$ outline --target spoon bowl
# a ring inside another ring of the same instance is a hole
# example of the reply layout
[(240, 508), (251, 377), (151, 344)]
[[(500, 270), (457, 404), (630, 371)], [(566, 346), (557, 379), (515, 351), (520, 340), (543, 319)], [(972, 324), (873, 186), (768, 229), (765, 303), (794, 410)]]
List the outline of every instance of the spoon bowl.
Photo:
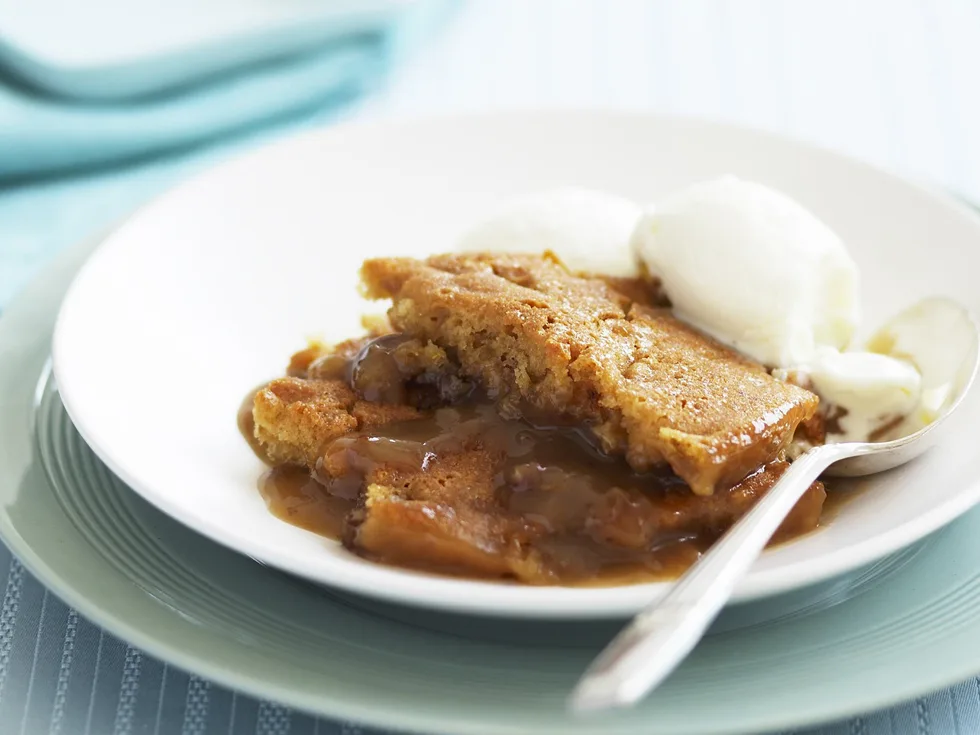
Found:
[(954, 314), (960, 328), (952, 331), (963, 339), (949, 351), (948, 374), (934, 379), (946, 379), (951, 386), (951, 397), (940, 415), (920, 428), (910, 427), (905, 422), (896, 429), (897, 437), (887, 441), (854, 444), (869, 444), (870, 448), (863, 451), (853, 448), (854, 455), (837, 460), (824, 471), (824, 475), (836, 477), (858, 477), (886, 471), (907, 463), (940, 441), (944, 432), (941, 428), (945, 421), (960, 405), (969, 391), (976, 377), (980, 363), (980, 330), (974, 317), (956, 302), (945, 298), (935, 297), (923, 301), (895, 317), (891, 322), (899, 322), (915, 309), (919, 311), (919, 317), (945, 313), (946, 319)]

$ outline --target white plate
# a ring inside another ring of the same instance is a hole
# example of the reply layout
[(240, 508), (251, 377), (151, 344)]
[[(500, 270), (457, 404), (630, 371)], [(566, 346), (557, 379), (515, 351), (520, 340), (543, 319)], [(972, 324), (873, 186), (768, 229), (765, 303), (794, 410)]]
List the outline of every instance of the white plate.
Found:
[[(325, 584), (385, 599), (447, 609), (522, 616), (595, 617), (630, 614), (665, 590), (664, 584), (601, 589), (539, 588), (442, 578), (379, 566), (355, 557), (334, 543), (270, 516), (254, 486), (261, 467), (235, 429), (236, 409), (248, 389), (282, 372), (287, 356), (312, 335), (338, 339), (358, 332), (363, 305), (354, 292), (360, 260), (379, 254), (425, 254), (448, 249), (457, 233), (506, 197), (565, 183), (597, 187), (647, 202), (685, 184), (729, 172), (782, 189), (816, 212), (843, 236), (863, 271), (868, 325), (924, 295), (945, 294), (980, 312), (975, 276), (980, 264), (980, 225), (964, 207), (857, 162), (761, 133), (692, 121), (616, 113), (554, 112), (456, 118), (412, 123), (347, 126), (314, 132), (263, 149), (208, 171), (144, 208), (109, 237), (80, 272), (63, 303), (54, 338), (55, 371), (67, 409), (84, 437), (112, 470), (153, 504), (190, 527), (257, 560)], [(961, 430), (980, 421), (980, 394), (974, 390), (953, 421), (944, 443), (910, 466), (878, 477), (824, 530), (765, 554), (737, 590), (736, 600), (757, 598), (823, 580), (895, 551), (950, 521), (980, 500), (977, 453), (972, 432)]]

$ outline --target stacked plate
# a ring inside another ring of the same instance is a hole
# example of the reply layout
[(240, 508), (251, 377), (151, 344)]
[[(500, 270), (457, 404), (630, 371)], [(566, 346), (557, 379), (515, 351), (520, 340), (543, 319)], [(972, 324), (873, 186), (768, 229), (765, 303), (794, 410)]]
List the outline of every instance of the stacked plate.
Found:
[(664, 593), (664, 583), (610, 588), (537, 588), (439, 577), (379, 566), (352, 556), (333, 542), (279, 521), (268, 512), (254, 485), (261, 467), (236, 429), (236, 409), (251, 387), (282, 372), (282, 359), (310, 337), (341, 338), (357, 332), (364, 305), (354, 287), (361, 259), (374, 254), (426, 254), (448, 249), (461, 230), (504, 198), (564, 183), (589, 186), (647, 201), (693, 181), (731, 172), (787, 191), (841, 233), (863, 271), (868, 323), (919, 297), (941, 293), (980, 311), (975, 283), (980, 221), (953, 201), (847, 159), (755, 132), (676, 119), (603, 113), (530, 113), (330, 129), (294, 138), (216, 167), (146, 206), (99, 243), (82, 245), (51, 267), (0, 320), (0, 535), (31, 571), (85, 616), (162, 659), (237, 689), (319, 714), (421, 732), (711, 733), (796, 727), (890, 704), (958, 681), (980, 671), (980, 513), (968, 512), (980, 498), (973, 428), (980, 417), (980, 393), (968, 396), (939, 445), (908, 466), (866, 481), (823, 530), (764, 554), (710, 634), (669, 681), (635, 709), (581, 718), (566, 713), (566, 697), (579, 674), (629, 615)]

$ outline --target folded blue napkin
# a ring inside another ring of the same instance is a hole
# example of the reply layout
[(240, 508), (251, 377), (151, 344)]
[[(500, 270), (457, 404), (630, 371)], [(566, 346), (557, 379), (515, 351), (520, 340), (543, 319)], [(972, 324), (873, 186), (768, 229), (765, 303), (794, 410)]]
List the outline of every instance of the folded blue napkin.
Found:
[[(269, 58), (261, 37), (248, 39), (257, 53), (251, 63), (237, 46), (239, 66), (201, 77), (188, 76), (187, 85), (161, 88), (149, 94), (139, 89), (135, 75), (154, 73), (150, 68), (132, 70), (123, 94), (72, 94), (69, 82), (60, 81), (60, 89), (42, 88), (23, 76), (23, 59), (4, 53), (0, 42), (0, 182), (138, 158), (204, 141), (312, 107), (346, 100), (369, 89), (444, 16), (454, 3), (449, 0), (418, 0), (394, 5), (391, 10), (321, 44), (311, 44), (300, 23), (295, 30), (297, 38), (304, 37), (304, 50), (283, 53), (283, 28), (274, 29), (280, 52)], [(208, 61), (201, 53), (218, 54), (222, 49), (186, 49), (178, 56), (155, 60), (158, 73)]]

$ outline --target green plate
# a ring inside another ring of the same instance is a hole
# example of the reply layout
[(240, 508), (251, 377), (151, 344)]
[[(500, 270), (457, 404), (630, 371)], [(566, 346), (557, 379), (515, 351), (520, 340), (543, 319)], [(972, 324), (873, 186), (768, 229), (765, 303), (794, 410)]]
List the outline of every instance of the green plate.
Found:
[(75, 249), (47, 271), (0, 320), (0, 533), (32, 573), (90, 620), (168, 662), (231, 687), (318, 714), (402, 729), (459, 733), (711, 733), (799, 727), (887, 705), (952, 684), (980, 671), (980, 511), (973, 511), (919, 546), (846, 578), (766, 602), (732, 608), (679, 671), (647, 701), (633, 710), (578, 720), (564, 713), (564, 699), (576, 678), (612, 631), (607, 624), (501, 622), (397, 608), (332, 593), (262, 566), (202, 538), (152, 508), (107, 471), (79, 437), (64, 412), (47, 370), (52, 324), (65, 287), (92, 246)]

